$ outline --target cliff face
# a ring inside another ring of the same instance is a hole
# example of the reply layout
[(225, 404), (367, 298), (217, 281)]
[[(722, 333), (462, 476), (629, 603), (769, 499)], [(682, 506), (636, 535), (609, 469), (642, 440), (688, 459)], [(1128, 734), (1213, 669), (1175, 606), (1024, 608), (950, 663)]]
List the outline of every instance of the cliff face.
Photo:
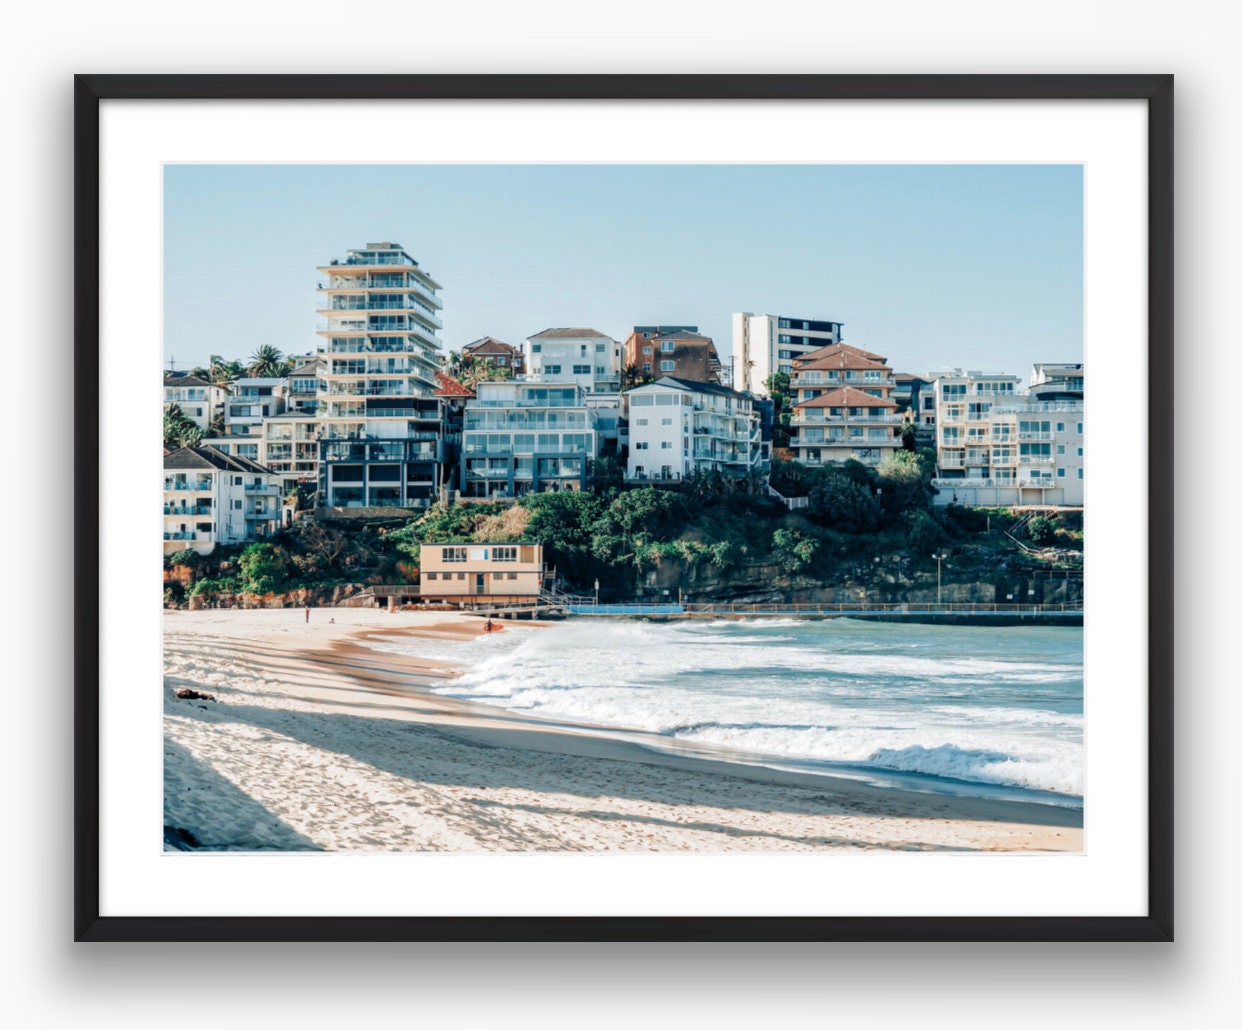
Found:
[(702, 565), (694, 567), (679, 559), (666, 560), (644, 577), (639, 589), (643, 597), (665, 597), (692, 602), (743, 602), (833, 603), (866, 601), (889, 603), (927, 602), (964, 603), (1080, 604), (1083, 599), (1082, 573), (1043, 569), (1021, 560), (1005, 559), (988, 568), (942, 569), (939, 592), (934, 565), (930, 572), (904, 556), (893, 556), (877, 561), (862, 560), (837, 567), (831, 576), (820, 578), (804, 575), (789, 575), (776, 563), (756, 563), (725, 571)]

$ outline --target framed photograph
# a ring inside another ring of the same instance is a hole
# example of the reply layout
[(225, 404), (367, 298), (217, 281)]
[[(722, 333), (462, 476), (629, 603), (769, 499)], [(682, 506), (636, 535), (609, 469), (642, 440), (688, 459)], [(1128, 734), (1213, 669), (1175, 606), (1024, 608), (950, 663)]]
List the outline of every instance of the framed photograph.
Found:
[(1172, 364), (1172, 76), (95, 76), (75, 79), (76, 532), (75, 940), (1172, 940), (1172, 414), (1164, 384)]

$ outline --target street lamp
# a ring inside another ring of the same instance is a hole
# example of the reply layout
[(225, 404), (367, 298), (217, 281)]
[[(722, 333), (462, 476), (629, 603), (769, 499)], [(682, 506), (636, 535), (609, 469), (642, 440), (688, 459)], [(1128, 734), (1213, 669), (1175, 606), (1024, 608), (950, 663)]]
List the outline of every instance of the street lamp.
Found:
[(938, 553), (933, 555), (937, 562), (937, 603), (940, 604), (942, 595), (941, 582), (941, 561), (949, 556), (946, 554)]

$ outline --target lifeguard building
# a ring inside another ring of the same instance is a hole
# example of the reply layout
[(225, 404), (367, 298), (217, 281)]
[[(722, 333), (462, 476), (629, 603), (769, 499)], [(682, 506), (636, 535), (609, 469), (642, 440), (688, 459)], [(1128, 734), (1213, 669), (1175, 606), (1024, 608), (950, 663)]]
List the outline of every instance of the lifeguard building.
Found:
[(542, 544), (521, 542), (502, 544), (422, 544), (420, 552), (420, 596), (422, 600), (461, 603), (515, 604), (534, 602), (541, 594), (545, 575)]

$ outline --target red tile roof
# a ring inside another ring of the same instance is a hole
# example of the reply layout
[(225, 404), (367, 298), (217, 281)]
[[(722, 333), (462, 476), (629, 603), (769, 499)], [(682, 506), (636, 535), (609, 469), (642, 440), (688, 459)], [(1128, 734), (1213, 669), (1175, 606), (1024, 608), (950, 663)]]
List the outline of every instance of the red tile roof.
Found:
[(845, 368), (868, 368), (885, 367), (886, 357), (843, 343), (836, 343), (794, 358), (795, 370), (810, 369)]
[(452, 397), (462, 397), (471, 398), (475, 396), (474, 392), (455, 379), (442, 372), (437, 371), (435, 374), (438, 387), (435, 392), (435, 396)]
[(795, 403), (793, 407), (809, 407), (813, 408), (830, 407), (875, 407), (896, 408), (895, 403), (882, 397), (873, 396), (853, 387), (840, 387), (812, 399)]

